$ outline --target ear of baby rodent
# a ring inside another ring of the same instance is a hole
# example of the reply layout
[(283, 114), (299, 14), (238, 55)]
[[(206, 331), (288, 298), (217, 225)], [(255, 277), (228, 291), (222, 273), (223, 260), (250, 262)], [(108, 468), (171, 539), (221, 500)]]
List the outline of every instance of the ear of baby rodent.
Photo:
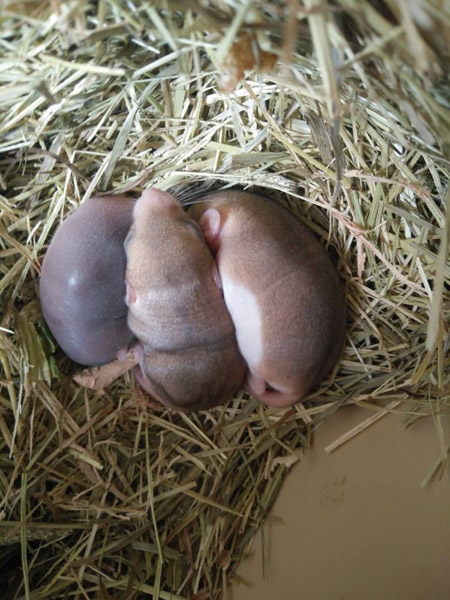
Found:
[(219, 245), (219, 236), (221, 225), (221, 216), (219, 211), (215, 208), (208, 208), (200, 217), (199, 223), (206, 241), (213, 252), (216, 253)]
[(137, 295), (135, 290), (127, 283), (126, 284), (126, 295), (125, 300), (126, 304), (128, 307), (133, 304), (137, 301)]

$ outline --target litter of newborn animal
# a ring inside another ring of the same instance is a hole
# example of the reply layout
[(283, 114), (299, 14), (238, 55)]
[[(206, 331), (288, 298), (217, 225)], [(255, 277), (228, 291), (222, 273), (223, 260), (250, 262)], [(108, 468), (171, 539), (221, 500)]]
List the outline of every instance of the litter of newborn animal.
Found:
[(339, 357), (345, 333), (346, 314), (344, 294), (338, 275), (325, 249), (296, 216), (274, 201), (255, 194), (232, 191), (213, 192), (199, 199), (186, 211), (172, 195), (149, 187), (136, 202), (125, 196), (93, 198), (80, 205), (59, 227), (45, 255), (40, 282), (42, 313), (58, 344), (74, 362), (95, 367), (77, 376), (79, 384), (100, 390), (134, 366), (136, 380), (147, 393), (167, 407), (186, 412), (211, 408), (230, 400), (243, 388), (269, 406), (289, 406), (304, 396), (331, 371)]

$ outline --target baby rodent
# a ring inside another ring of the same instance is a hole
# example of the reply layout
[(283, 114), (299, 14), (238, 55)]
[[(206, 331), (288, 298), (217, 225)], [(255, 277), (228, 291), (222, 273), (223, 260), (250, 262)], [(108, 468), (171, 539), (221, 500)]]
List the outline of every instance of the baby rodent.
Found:
[(243, 192), (225, 191), (208, 194), (190, 208), (189, 213), (199, 221), (206, 240), (215, 256), (221, 278), (225, 302), (234, 322), (239, 348), (248, 365), (247, 387), (255, 397), (272, 406), (288, 406), (302, 397), (331, 370), (339, 357), (345, 332), (346, 314), (344, 294), (336, 271), (327, 253), (309, 230), (289, 211), (275, 202), (257, 195)]
[(127, 346), (133, 337), (127, 325), (127, 307), (124, 300), (125, 288), (124, 280), (126, 260), (123, 244), (131, 224), (134, 201), (126, 196), (104, 196), (91, 198), (83, 203), (60, 225), (49, 246), (43, 262), (40, 280), (40, 296), (43, 315), (58, 344), (71, 359), (83, 365), (99, 365), (111, 361), (119, 350)]
[(135, 349), (140, 365), (137, 370), (137, 379), (146, 390), (165, 405), (187, 411), (212, 407), (232, 398), (242, 385), (246, 370), (245, 362), (239, 352), (232, 320), (226, 309), (220, 289), (214, 260), (206, 244), (199, 226), (183, 210), (175, 198), (164, 192), (152, 188), (144, 191), (134, 208), (132, 226), (125, 242), (127, 261), (126, 279), (127, 285), (128, 325), (140, 342)]

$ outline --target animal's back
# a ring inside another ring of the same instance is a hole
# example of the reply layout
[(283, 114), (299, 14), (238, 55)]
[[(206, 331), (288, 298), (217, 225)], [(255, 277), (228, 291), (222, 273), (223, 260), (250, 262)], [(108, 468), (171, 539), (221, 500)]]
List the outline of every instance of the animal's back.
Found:
[(119, 349), (127, 345), (132, 337), (126, 323), (127, 309), (124, 300), (125, 253), (122, 246), (131, 223), (134, 201), (128, 197), (113, 196), (89, 199), (81, 205), (64, 221), (55, 234), (44, 259), (40, 283), (40, 292), (43, 314), (55, 338), (69, 357), (82, 364), (101, 364), (112, 360)]
[(345, 305), (341, 285), (335, 269), (326, 252), (310, 231), (290, 212), (274, 202), (254, 195), (238, 192), (230, 192), (225, 195), (214, 194), (203, 198), (208, 206), (225, 207), (226, 218), (217, 257), (221, 272), (226, 303), (236, 327), (239, 346), (252, 371), (263, 372), (265, 379), (279, 385), (279, 389), (301, 384), (303, 391), (322, 378), (335, 362), (340, 352), (345, 326)]

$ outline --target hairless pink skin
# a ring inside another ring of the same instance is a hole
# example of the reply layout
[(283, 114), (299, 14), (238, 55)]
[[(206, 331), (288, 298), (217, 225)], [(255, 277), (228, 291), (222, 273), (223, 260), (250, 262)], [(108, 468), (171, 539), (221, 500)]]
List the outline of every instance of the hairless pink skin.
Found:
[(99, 365), (113, 360), (119, 350), (127, 346), (132, 339), (132, 334), (127, 325), (127, 307), (124, 301), (126, 259), (123, 244), (132, 222), (133, 200), (124, 196), (104, 196), (87, 200), (74, 211), (62, 224), (56, 232), (50, 244), (44, 259), (40, 281), (40, 296), (43, 315), (58, 344), (71, 359), (83, 365)]
[(216, 192), (203, 197), (189, 211), (200, 223), (206, 240), (215, 256), (221, 278), (225, 302), (235, 325), (239, 348), (248, 365), (246, 388), (256, 397), (270, 406), (289, 406), (301, 398), (328, 373), (338, 360), (345, 332), (346, 315), (344, 294), (336, 271), (323, 247), (292, 213), (274, 202), (253, 194), (238, 192)]
[(136, 377), (141, 386), (155, 398), (167, 406), (186, 411), (210, 408), (231, 399), (241, 386), (245, 377), (246, 365), (238, 349), (232, 320), (226, 309), (221, 291), (217, 268), (197, 223), (190, 218), (172, 196), (156, 189), (147, 189), (136, 203), (133, 214), (134, 220), (125, 244), (127, 259), (126, 279), (127, 283), (126, 301), (129, 306), (128, 325), (139, 341), (134, 348), (135, 356), (140, 365), (136, 372)]

